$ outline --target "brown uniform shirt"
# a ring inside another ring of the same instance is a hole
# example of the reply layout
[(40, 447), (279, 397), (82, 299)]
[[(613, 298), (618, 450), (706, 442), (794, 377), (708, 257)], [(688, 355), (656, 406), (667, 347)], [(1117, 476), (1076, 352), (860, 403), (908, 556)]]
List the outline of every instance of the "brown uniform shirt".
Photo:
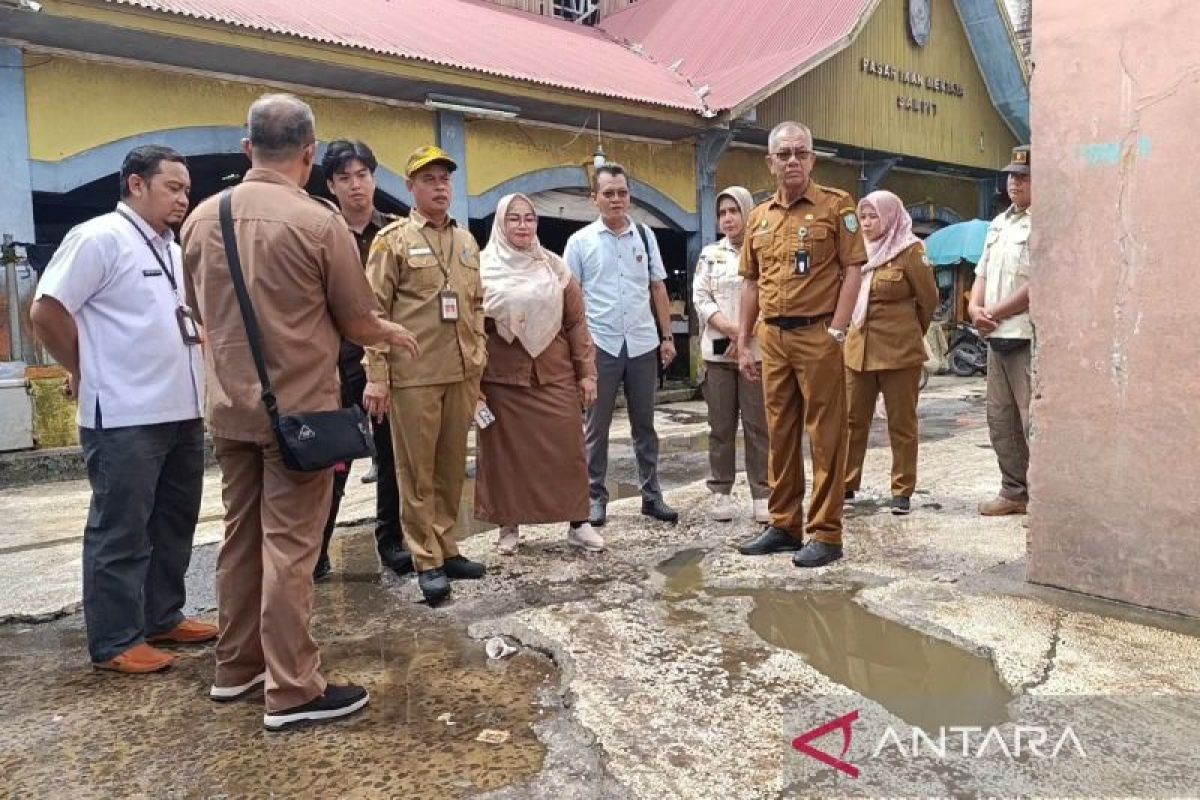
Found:
[[(832, 314), (836, 308), (845, 270), (860, 266), (867, 261), (864, 242), (858, 225), (855, 203), (847, 192), (810, 182), (803, 195), (789, 206), (785, 205), (778, 194), (753, 209), (749, 215), (739, 269), (741, 277), (758, 281), (760, 310), (763, 320), (778, 317), (810, 317)], [(797, 274), (797, 252), (807, 252), (809, 267), (806, 275)]]
[[(408, 218), (387, 226), (376, 235), (367, 262), (367, 278), (385, 317), (409, 329), (421, 346), (421, 356), (414, 360), (381, 348), (367, 347), (364, 362), (369, 382), (389, 382), (395, 388), (455, 383), (482, 375), (486, 358), (486, 337), (482, 307), (483, 294), (479, 271), (479, 249), (472, 235), (451, 221), (439, 231), (415, 209)], [(458, 322), (442, 322), (439, 295), (444, 289), (455, 293), (458, 304)]]
[(926, 359), (923, 338), (938, 303), (938, 292), (932, 268), (926, 258), (924, 244), (917, 243), (902, 251), (896, 258), (865, 276), (871, 283), (867, 316), (861, 328), (850, 327), (843, 352), (846, 365), (856, 371), (901, 369), (922, 364)]
[(562, 328), (550, 345), (536, 358), (530, 356), (517, 338), (508, 343), (496, 331), (492, 320), (485, 321), (488, 332), (488, 356), (486, 368), (482, 378), (483, 382), (522, 386), (544, 385), (564, 381), (575, 381), (597, 377), (594, 346), (588, 329), (582, 291), (577, 281), (571, 280), (564, 289)]
[[(282, 413), (334, 410), (341, 406), (336, 368), (341, 327), (376, 309), (353, 238), (340, 213), (329, 204), (312, 197), (273, 170), (252, 168), (233, 194), (232, 207), (240, 257), (248, 289), (260, 327), (267, 370)], [(273, 436), (232, 282), (221, 233), (218, 194), (201, 203), (184, 224), (182, 232), (186, 293), (206, 329), (205, 359), (207, 375), (206, 417), (212, 435), (235, 440), (269, 442)]]

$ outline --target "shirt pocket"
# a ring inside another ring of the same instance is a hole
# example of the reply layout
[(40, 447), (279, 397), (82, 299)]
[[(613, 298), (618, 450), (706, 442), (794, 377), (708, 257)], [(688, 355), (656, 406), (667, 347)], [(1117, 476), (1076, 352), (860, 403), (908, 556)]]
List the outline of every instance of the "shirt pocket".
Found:
[(905, 299), (910, 293), (903, 268), (889, 266), (876, 271), (872, 285), (872, 297), (882, 301), (895, 301)]
[(1016, 264), (1015, 271), (1017, 275), (1027, 280), (1030, 276), (1030, 269), (1031, 263), (1029, 246), (1030, 234), (1029, 229), (1013, 233), (1011, 246), (1016, 254)]
[(407, 258), (407, 266), (405, 283), (418, 294), (424, 295), (440, 290), (444, 283), (444, 277), (436, 256), (431, 253), (420, 253), (414, 254), (410, 252)]
[(836, 248), (836, 238), (831, 230), (824, 226), (816, 226), (809, 229), (807, 236), (808, 245), (811, 255), (810, 269), (817, 264), (823, 264), (833, 260)]

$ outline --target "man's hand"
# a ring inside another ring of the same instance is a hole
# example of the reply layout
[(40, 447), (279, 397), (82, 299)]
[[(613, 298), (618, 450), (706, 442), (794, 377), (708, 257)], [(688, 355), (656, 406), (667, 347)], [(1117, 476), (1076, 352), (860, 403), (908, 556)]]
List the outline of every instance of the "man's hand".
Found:
[(363, 408), (376, 422), (380, 422), (387, 413), (390, 400), (390, 391), (388, 385), (383, 382), (367, 382), (363, 397)]
[(78, 389), (80, 378), (78, 372), (71, 372), (65, 380), (62, 389), (64, 396), (70, 400), (78, 400)]
[(740, 357), (740, 350), (738, 346), (738, 337), (730, 338), (730, 342), (724, 354), (727, 358), (734, 359), (736, 362)]
[(738, 347), (738, 366), (740, 371), (745, 378), (752, 382), (759, 382), (761, 378), (759, 366), (754, 357), (752, 350), (748, 346)]
[(583, 378), (578, 383), (578, 389), (581, 406), (583, 410), (587, 410), (595, 403), (598, 393), (596, 378)]
[(664, 369), (673, 362), (677, 354), (673, 339), (667, 339), (662, 342), (660, 351), (661, 355), (661, 361)]
[(379, 320), (385, 330), (385, 341), (391, 348), (399, 348), (407, 352), (412, 359), (420, 356), (420, 347), (415, 336), (403, 326), (387, 320)]
[(968, 310), (972, 323), (981, 335), (985, 335), (994, 331), (998, 326), (998, 321), (994, 318), (984, 309), (974, 306), (970, 306)]

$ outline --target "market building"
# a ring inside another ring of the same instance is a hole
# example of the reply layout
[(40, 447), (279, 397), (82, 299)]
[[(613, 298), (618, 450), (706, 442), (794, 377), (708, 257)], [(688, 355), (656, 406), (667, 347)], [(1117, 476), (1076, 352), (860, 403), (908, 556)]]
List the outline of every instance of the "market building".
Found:
[[(816, 178), (859, 195), (881, 185), (903, 196), (923, 230), (989, 213), (997, 196), (996, 172), (1014, 144), (1028, 141), (1028, 75), (1001, 0), (748, 0), (722, 5), (675, 0), (529, 3), (524, 0), (399, 0), (333, 4), (293, 0), (0, 0), (0, 210), (0, 231), (18, 241), (56, 245), (70, 226), (113, 207), (121, 156), (135, 144), (170, 144), (189, 157), (195, 202), (238, 180), (248, 166), (239, 152), (246, 108), (263, 91), (292, 90), (314, 104), (321, 141), (347, 136), (368, 141), (379, 157), (379, 204), (392, 211), (408, 210), (401, 165), (414, 147), (435, 141), (457, 157), (454, 215), (483, 240), (500, 196), (522, 190), (538, 202), (544, 243), (556, 248), (595, 212), (586, 196), (590, 170), (597, 157), (620, 161), (630, 170), (639, 220), (654, 226), (662, 243), (682, 353), (696, 327), (688, 312), (688, 277), (700, 247), (715, 236), (714, 194), (725, 184), (743, 184), (761, 196), (771, 189), (763, 158), (767, 131), (778, 121), (796, 117), (812, 126), (820, 156)], [(0, 339), (0, 361), (39, 362), (39, 353), (15, 312)], [(8, 294), (17, 308), (32, 294), (32, 270), (9, 269)], [(673, 377), (687, 380), (689, 364), (682, 358)]]

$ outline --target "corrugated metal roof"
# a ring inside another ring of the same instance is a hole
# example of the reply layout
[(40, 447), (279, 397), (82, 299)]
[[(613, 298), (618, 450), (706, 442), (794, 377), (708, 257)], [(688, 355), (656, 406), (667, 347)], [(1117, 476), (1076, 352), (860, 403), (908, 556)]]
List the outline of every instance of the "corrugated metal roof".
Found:
[(352, 48), (592, 94), (701, 113), (703, 104), (682, 78), (613, 41), (600, 30), (468, 0), (204, 0), (104, 0), (110, 4), (128, 6)]
[(664, 66), (675, 66), (675, 72), (689, 80), (694, 87), (710, 87), (705, 100), (713, 110), (727, 110), (741, 107), (783, 81), (793, 79), (849, 43), (880, 0), (726, 0), (718, 4), (693, 0), (641, 0), (633, 5), (601, 21), (599, 27), (619, 41), (641, 48), (643, 53)]

